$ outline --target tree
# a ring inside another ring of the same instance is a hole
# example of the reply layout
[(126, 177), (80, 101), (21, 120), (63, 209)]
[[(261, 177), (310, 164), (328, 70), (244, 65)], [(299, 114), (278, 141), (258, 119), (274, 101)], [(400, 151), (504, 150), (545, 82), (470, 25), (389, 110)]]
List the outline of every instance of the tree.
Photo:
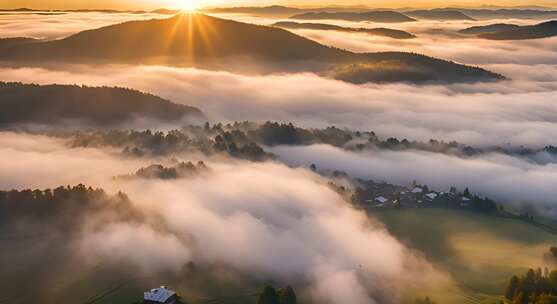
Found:
[(463, 195), (463, 196), (468, 197), (470, 196), (470, 192), (468, 187), (466, 188), (465, 189)]
[(510, 279), (509, 283), (505, 292), (505, 298), (509, 299), (510, 301), (514, 297), (518, 288), (519, 280), (519, 278), (515, 275)]
[(262, 293), (260, 295), (257, 303), (260, 304), (280, 304), (278, 295), (274, 287), (270, 285), (266, 285), (263, 289)]
[(278, 290), (279, 302), (281, 304), (296, 304), (297, 302), (297, 298), (295, 293), (292, 287), (290, 286), (285, 287), (287, 288), (282, 288)]

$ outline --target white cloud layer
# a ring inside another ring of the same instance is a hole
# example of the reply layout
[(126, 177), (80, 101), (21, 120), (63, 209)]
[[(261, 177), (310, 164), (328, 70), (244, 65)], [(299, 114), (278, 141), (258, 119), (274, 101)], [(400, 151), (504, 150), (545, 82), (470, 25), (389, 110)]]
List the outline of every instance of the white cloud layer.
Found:
[(406, 151), (377, 151), (361, 153), (350, 152), (327, 145), (314, 145), (305, 147), (291, 147), (285, 146), (275, 147), (272, 151), (288, 164), (307, 166), (313, 163), (320, 169), (337, 170), (345, 171), (355, 177), (370, 179), (404, 185), (409, 185), (415, 180), (428, 185), (440, 191), (446, 191), (452, 186), (456, 186), (462, 190), (468, 186), (472, 192), (495, 199), (500, 203), (518, 206), (525, 204), (529, 204), (539, 207), (554, 207), (557, 190), (554, 186), (557, 181), (557, 164), (538, 165), (521, 159), (494, 153), (480, 157), (464, 158), (448, 155), (410, 150)]
[(278, 163), (210, 162), (211, 174), (203, 177), (171, 181), (143, 180), (110, 180), (111, 174), (128, 170), (138, 163), (95, 149), (68, 149), (59, 140), (46, 137), (0, 132), (0, 165), (3, 169), (0, 178), (0, 188), (27, 187), (45, 188), (57, 184), (75, 184), (79, 182), (94, 186), (100, 186), (112, 193), (121, 190), (128, 194), (134, 205), (145, 213), (150, 221), (163, 221), (165, 229), (156, 229), (152, 225), (123, 222), (96, 224), (97, 219), (92, 215), (84, 225), (96, 229), (87, 229), (80, 242), (80, 253), (110, 261), (132, 263), (147, 271), (162, 270), (177, 270), (191, 260), (197, 265), (226, 265), (264, 281), (270, 279), (286, 284), (300, 282), (309, 286), (309, 293), (327, 303), (349, 296), (351, 303), (371, 303), (388, 296), (392, 302), (407, 288), (413, 289), (417, 279), (427, 277), (426, 283), (420, 282), (421, 289), (444, 288), (452, 284), (447, 277), (405, 247), (383, 229), (381, 225), (360, 212), (353, 209), (321, 179), (308, 170), (290, 168)]

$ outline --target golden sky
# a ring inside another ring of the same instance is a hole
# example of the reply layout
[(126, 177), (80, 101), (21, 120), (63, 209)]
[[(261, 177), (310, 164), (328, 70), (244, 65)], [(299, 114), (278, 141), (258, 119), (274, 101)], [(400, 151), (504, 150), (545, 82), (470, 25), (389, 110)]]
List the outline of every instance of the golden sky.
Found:
[[(455, 5), (464, 6), (476, 6), (485, 5), (486, 2), (475, 0), (419, 0), (415, 1), (403, 0), (0, 0), (0, 8), (12, 8), (25, 7), (47, 9), (66, 9), (89, 8), (135, 9), (151, 9), (164, 7), (171, 8), (180, 8), (196, 6), (229, 6), (252, 5), (256, 6), (273, 4), (277, 4), (303, 6), (320, 6), (332, 4), (349, 5), (366, 5), (372, 7), (443, 7)], [(512, 0), (492, 0), (486, 3), (490, 5), (511, 6), (523, 6), (540, 5), (544, 6), (557, 7), (557, 0), (532, 0), (528, 1)]]

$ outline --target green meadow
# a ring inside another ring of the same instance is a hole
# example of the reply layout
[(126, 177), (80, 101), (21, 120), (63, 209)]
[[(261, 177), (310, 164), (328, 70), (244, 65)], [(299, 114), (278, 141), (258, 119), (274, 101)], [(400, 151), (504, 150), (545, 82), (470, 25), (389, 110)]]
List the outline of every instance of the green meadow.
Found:
[(523, 274), (528, 268), (545, 267), (543, 256), (550, 246), (557, 244), (557, 236), (528, 223), (519, 220), (502, 218), (465, 211), (440, 208), (418, 208), (402, 210), (385, 210), (374, 212), (373, 215), (383, 222), (389, 231), (408, 246), (419, 251), (436, 267), (450, 274), (455, 283), (455, 289), (448, 293), (460, 294), (459, 303), (493, 303), (499, 300), (510, 277), (515, 274)]

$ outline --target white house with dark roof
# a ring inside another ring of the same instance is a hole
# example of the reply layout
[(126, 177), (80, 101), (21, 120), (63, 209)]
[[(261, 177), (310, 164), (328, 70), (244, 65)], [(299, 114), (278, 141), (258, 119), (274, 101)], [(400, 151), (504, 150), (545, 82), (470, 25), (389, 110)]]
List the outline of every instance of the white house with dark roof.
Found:
[(418, 194), (423, 192), (423, 189), (420, 187), (414, 187), (411, 191), (411, 193)]
[(164, 286), (160, 286), (162, 287), (151, 289), (150, 291), (144, 292), (144, 304), (175, 304), (177, 301), (177, 295), (175, 292), (168, 289)]

